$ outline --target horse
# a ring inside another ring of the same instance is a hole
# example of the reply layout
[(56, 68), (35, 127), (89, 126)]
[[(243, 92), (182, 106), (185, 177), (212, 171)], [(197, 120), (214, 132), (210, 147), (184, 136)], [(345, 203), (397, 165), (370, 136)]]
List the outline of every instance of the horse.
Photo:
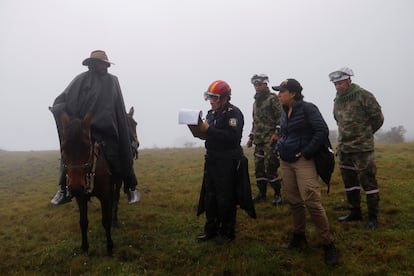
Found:
[[(136, 128), (137, 127), (137, 123), (133, 117), (134, 115), (134, 108), (132, 105), (128, 113), (126, 113), (128, 121), (128, 126), (129, 130), (132, 135), (131, 142), (133, 154), (133, 159), (138, 159), (138, 149), (140, 144), (139, 141)], [(120, 198), (120, 191), (122, 184), (122, 179), (116, 179), (115, 182), (115, 191), (113, 196), (112, 215), (112, 227), (116, 227), (115, 228), (119, 227), (118, 218), (118, 206)]]
[(61, 152), (63, 164), (67, 171), (67, 185), (71, 193), (76, 199), (79, 209), (82, 240), (81, 248), (83, 252), (87, 254), (89, 247), (87, 234), (88, 226), (88, 202), (92, 196), (97, 197), (101, 203), (102, 219), (103, 228), (105, 229), (107, 254), (112, 257), (113, 249), (113, 243), (111, 235), (112, 206), (113, 202), (114, 185), (115, 181), (110, 173), (109, 165), (104, 156), (101, 146), (92, 139), (90, 127), (92, 117), (91, 113), (87, 113), (83, 119), (74, 118), (70, 118), (66, 112), (63, 112), (60, 117), (63, 135), (62, 134)]
[(138, 149), (140, 144), (139, 141), (136, 128), (137, 127), (137, 123), (133, 117), (134, 113), (134, 108), (132, 105), (127, 115), (129, 126), (129, 128), (133, 136), (133, 142), (132, 140), (133, 148), (134, 148), (133, 153), (134, 159), (138, 159)]

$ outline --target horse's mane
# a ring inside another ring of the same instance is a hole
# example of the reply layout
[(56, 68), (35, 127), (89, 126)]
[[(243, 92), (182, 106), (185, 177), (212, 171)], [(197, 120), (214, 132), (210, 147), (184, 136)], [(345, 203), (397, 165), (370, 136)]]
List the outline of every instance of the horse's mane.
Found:
[(73, 118), (69, 123), (66, 128), (65, 131), (65, 146), (67, 147), (80, 149), (88, 146), (89, 144), (85, 141), (84, 141), (82, 120), (78, 118)]

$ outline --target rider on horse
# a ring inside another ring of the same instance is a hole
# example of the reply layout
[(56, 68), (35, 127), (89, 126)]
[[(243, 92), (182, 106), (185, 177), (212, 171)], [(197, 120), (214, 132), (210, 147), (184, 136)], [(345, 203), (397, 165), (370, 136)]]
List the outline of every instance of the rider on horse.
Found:
[[(133, 150), (131, 147), (131, 141), (133, 141), (133, 134), (128, 125), (123, 97), (117, 77), (107, 72), (107, 68), (112, 64), (108, 59), (106, 53), (100, 50), (96, 50), (91, 53), (90, 57), (85, 59), (82, 64), (88, 66), (89, 70), (78, 75), (60, 95), (55, 100), (51, 109), (56, 121), (60, 142), (62, 137), (62, 129), (59, 118), (61, 113), (65, 111), (69, 116), (83, 118), (86, 113), (90, 112), (94, 115), (91, 124), (91, 130), (92, 138), (102, 146), (112, 174), (118, 178), (123, 180), (129, 203), (134, 203), (139, 201), (139, 193), (136, 189), (137, 184), (137, 180), (133, 170)], [(66, 186), (66, 169), (61, 165), (61, 174), (59, 182), (61, 188), (50, 202), (56, 205), (65, 203), (70, 201), (71, 197)]]

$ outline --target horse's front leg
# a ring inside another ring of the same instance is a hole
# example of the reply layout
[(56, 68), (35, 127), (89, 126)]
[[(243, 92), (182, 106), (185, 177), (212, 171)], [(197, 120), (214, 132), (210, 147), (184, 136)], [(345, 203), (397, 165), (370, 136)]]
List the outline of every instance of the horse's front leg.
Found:
[(121, 178), (117, 178), (115, 181), (115, 186), (113, 194), (112, 213), (112, 227), (118, 228), (119, 227), (118, 220), (118, 206), (120, 198), (120, 189), (122, 185), (122, 180)]
[(102, 224), (105, 230), (107, 242), (107, 252), (108, 256), (112, 256), (113, 250), (113, 243), (111, 235), (112, 212), (112, 197), (101, 200), (102, 220)]
[(88, 219), (87, 210), (88, 212), (87, 203), (87, 198), (81, 195), (76, 197), (77, 202), (79, 209), (80, 219), (79, 223), (80, 223), (81, 232), (82, 236), (82, 241), (81, 248), (83, 252), (87, 254), (88, 252), (89, 247), (87, 234), (88, 226)]

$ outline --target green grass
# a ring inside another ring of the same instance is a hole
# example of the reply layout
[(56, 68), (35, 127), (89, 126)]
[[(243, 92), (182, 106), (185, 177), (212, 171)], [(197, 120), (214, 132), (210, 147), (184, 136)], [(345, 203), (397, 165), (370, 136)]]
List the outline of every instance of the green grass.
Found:
[[(323, 262), (323, 252), (314, 226), (309, 219), (307, 232), (309, 247), (301, 251), (280, 249), (280, 245), (287, 237), (292, 228), (290, 212), (287, 204), (274, 208), (269, 202), (256, 205), (257, 220), (250, 219), (242, 210), (238, 211), (237, 219), (236, 240), (228, 245), (218, 247), (212, 242), (201, 244), (196, 242), (195, 237), (203, 232), (204, 216), (197, 217), (196, 212), (202, 176), (204, 149), (148, 149), (140, 151), (139, 160), (135, 163), (142, 199), (137, 205), (128, 205), (125, 195), (121, 195), (119, 218), (122, 227), (113, 230), (114, 254), (112, 258), (106, 257), (106, 243), (101, 223), (100, 206), (97, 198), (91, 201), (89, 211), (89, 238), (90, 248), (88, 256), (81, 254), (78, 210), (75, 202), (56, 207), (48, 203), (57, 190), (59, 155), (58, 151), (26, 152), (0, 152), (0, 275), (239, 275), (412, 275), (414, 268), (414, 143), (394, 145), (378, 145), (376, 151), (379, 183), (381, 192), (379, 227), (376, 231), (365, 231), (365, 221), (341, 224), (336, 221), (337, 217), (347, 212), (344, 190), (338, 169), (334, 172), (330, 194), (326, 195), (326, 186), (322, 184), (323, 204), (327, 212), (340, 257), (340, 264), (334, 268), (327, 267)], [(253, 194), (257, 192), (254, 182), (252, 149), (245, 151), (249, 159)], [(366, 204), (363, 196), (362, 208), (366, 216)]]

